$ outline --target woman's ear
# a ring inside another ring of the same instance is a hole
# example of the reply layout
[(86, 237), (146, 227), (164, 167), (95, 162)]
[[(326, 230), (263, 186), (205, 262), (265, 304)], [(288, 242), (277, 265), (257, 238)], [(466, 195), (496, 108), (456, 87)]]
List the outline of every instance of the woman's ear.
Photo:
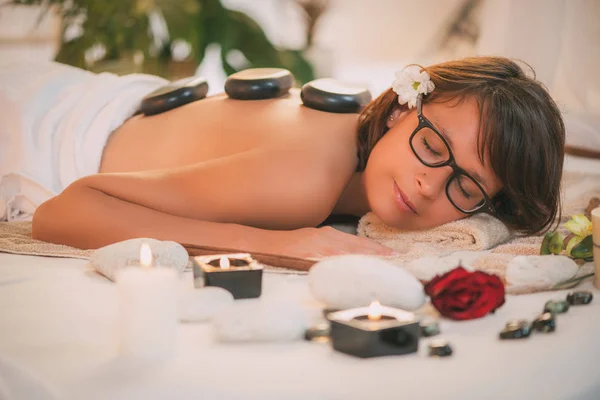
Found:
[(399, 108), (395, 108), (390, 114), (386, 120), (386, 124), (388, 128), (392, 128), (406, 113), (406, 109), (404, 111)]

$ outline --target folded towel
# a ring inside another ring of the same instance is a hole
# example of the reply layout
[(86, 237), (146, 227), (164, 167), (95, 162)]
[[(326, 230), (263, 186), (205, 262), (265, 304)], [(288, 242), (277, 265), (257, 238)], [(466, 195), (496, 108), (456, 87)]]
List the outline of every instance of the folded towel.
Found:
[(392, 248), (404, 254), (400, 257), (405, 260), (417, 258), (423, 256), (442, 255), (461, 250), (476, 251), (486, 250), (505, 242), (513, 237), (512, 233), (501, 221), (487, 214), (478, 214), (468, 218), (448, 223), (438, 227), (419, 231), (404, 231), (387, 226), (372, 212), (362, 217), (358, 226), (358, 235), (372, 239), (381, 244)]
[(40, 203), (57, 194), (76, 179), (98, 172), (104, 147), (110, 134), (135, 112), (143, 96), (168, 82), (163, 78), (141, 74), (119, 76), (108, 73), (97, 74), (54, 62), (32, 63), (3, 60), (0, 64), (0, 173), (0, 220), (27, 220)]

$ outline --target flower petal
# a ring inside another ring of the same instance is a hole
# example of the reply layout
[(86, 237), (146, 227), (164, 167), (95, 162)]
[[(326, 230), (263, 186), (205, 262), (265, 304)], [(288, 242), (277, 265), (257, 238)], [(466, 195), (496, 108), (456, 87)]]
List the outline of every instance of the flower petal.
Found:
[(574, 214), (569, 221), (564, 224), (565, 228), (566, 228), (574, 234), (582, 238), (592, 233), (591, 222), (582, 214)]

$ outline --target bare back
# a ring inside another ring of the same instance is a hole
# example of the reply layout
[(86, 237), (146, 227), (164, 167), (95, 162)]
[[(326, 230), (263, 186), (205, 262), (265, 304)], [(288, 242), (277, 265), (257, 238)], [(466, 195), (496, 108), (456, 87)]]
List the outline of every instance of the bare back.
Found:
[(336, 114), (317, 111), (303, 106), (296, 90), (286, 96), (275, 99), (252, 101), (231, 100), (224, 94), (216, 95), (158, 115), (148, 117), (139, 115), (130, 119), (113, 133), (104, 151), (100, 172), (122, 172), (150, 170), (177, 167), (211, 160), (261, 147), (293, 146), (300, 151), (317, 151), (322, 146), (334, 146), (340, 151), (349, 151), (351, 155), (355, 154), (355, 146), (357, 114)]
[[(244, 153), (260, 151), (260, 173), (248, 174), (243, 186), (254, 187), (265, 196), (275, 197), (257, 202), (251, 211), (248, 204), (237, 213), (238, 204), (229, 204), (227, 218), (217, 206), (210, 210), (210, 203), (224, 203), (213, 190), (205, 190), (203, 196), (214, 196), (203, 207), (201, 218), (218, 222), (236, 222), (269, 228), (291, 227), (316, 223), (314, 215), (326, 216), (333, 212), (337, 200), (353, 175), (356, 167), (356, 134), (357, 114), (336, 114), (314, 110), (303, 106), (296, 90), (285, 97), (258, 101), (242, 101), (229, 99), (226, 95), (218, 95), (151, 117), (137, 116), (129, 120), (113, 134), (105, 149), (100, 173), (178, 170), (186, 165), (192, 167), (183, 180), (178, 180), (180, 185), (196, 185), (201, 180), (205, 186), (208, 178), (226, 190), (240, 184), (241, 177), (230, 178), (233, 170), (242, 176), (247, 162)], [(296, 204), (293, 213), (277, 212), (272, 205), (287, 198), (293, 192)], [(300, 190), (299, 182), (308, 182), (314, 178), (320, 185), (304, 184)], [(238, 197), (233, 191), (227, 198)], [(252, 219), (245, 219), (247, 214), (253, 214)], [(222, 182), (228, 178), (233, 182)]]

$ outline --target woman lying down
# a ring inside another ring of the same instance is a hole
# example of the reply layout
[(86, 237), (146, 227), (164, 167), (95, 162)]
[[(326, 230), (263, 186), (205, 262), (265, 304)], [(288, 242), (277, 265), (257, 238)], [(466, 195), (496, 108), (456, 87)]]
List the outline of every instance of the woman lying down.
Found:
[(33, 214), (33, 237), (88, 250), (136, 236), (301, 257), (317, 257), (349, 253), (391, 255), (392, 250), (366, 239), (318, 225), (329, 217), (339, 215), (361, 216), (372, 210), (385, 224), (405, 230), (425, 229), (480, 213), (490, 213), (513, 229), (529, 235), (548, 229), (558, 212), (565, 132), (560, 112), (542, 84), (526, 75), (518, 64), (504, 58), (478, 57), (423, 67), (412, 66), (398, 72), (390, 88), (368, 104), (360, 114), (339, 114), (320, 111), (303, 106), (297, 90), (276, 99), (241, 101), (218, 94), (154, 116), (132, 115), (144, 95), (166, 83), (162, 79), (141, 75), (118, 77), (107, 74), (96, 75), (59, 64), (2, 66), (0, 175), (3, 180), (5, 198), (28, 204)]

